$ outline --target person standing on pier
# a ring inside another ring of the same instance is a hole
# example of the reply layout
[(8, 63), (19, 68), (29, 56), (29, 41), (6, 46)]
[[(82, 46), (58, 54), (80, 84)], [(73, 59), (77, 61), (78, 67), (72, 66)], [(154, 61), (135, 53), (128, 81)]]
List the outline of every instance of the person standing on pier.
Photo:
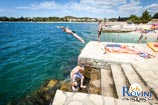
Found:
[[(70, 77), (72, 81), (72, 90), (74, 91), (78, 91), (79, 87), (81, 88), (85, 88), (87, 87), (83, 85), (84, 77), (82, 74), (83, 70), (84, 72), (84, 67), (78, 66), (76, 66), (72, 71), (71, 70)], [(80, 79), (81, 83), (78, 83), (77, 80), (78, 79)], [(80, 86), (78, 85), (80, 84)]]
[(149, 34), (148, 34), (150, 31), (146, 29), (142, 29), (144, 30), (141, 30), (141, 34), (138, 40), (138, 43), (140, 43), (144, 37), (144, 40), (147, 40), (147, 38)]
[(98, 23), (98, 41), (100, 41), (100, 38), (102, 30), (102, 22), (101, 19)]

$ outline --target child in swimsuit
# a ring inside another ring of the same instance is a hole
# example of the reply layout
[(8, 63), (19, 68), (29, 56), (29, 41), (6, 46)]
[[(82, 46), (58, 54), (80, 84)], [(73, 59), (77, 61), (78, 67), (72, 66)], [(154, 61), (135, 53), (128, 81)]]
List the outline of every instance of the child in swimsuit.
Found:
[[(78, 91), (79, 87), (83, 88), (85, 88), (87, 87), (83, 85), (84, 76), (80, 73), (85, 70), (84, 69), (84, 68), (80, 66), (78, 66), (74, 68), (71, 72), (70, 77), (71, 75), (72, 85), (72, 90), (74, 91)], [(78, 84), (77, 79), (80, 79), (81, 81), (80, 86), (79, 86), (79, 82)]]

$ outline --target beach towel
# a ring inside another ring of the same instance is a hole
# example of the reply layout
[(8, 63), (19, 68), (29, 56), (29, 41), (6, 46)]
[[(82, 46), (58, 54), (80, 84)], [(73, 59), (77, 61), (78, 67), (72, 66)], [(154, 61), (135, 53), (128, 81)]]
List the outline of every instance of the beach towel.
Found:
[(153, 30), (157, 30), (158, 28), (158, 24), (152, 24), (151, 30), (152, 29)]
[(150, 42), (146, 44), (148, 45), (147, 46), (153, 50), (154, 52), (158, 52), (158, 42)]
[(131, 48), (126, 45), (114, 44), (108, 44), (105, 46), (105, 50), (108, 52), (113, 53), (123, 53), (132, 54), (136, 54), (140, 52), (135, 49), (131, 47)]
[(137, 49), (133, 46), (124, 45), (116, 44), (107, 44), (105, 47), (106, 54), (107, 53), (119, 53), (132, 54), (139, 55), (141, 57), (145, 58), (149, 58), (154, 57), (154, 56), (148, 53), (141, 51)]

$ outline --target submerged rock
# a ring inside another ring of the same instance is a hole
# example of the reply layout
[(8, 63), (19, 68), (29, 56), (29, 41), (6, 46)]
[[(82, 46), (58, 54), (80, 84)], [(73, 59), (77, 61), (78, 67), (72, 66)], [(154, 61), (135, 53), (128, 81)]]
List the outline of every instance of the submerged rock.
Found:
[(48, 88), (52, 88), (56, 85), (58, 81), (56, 80), (50, 80), (47, 86)]
[(64, 82), (66, 83), (62, 83), (60, 89), (60, 90), (67, 91), (71, 92), (72, 91), (71, 86), (71, 82)]
[(56, 91), (60, 86), (59, 81), (55, 80), (52, 80), (48, 81), (38, 90), (32, 93), (32, 94), (27, 96), (20, 100), (17, 100), (13, 102), (11, 102), (7, 105), (49, 105), (52, 100), (54, 99), (54, 94), (55, 96)]
[[(61, 81), (56, 80), (52, 80), (46, 81), (44, 85), (42, 86), (41, 87), (41, 88), (34, 92), (30, 95), (27, 96), (20, 100), (17, 100), (8, 104), (9, 105), (50, 105), (50, 102), (53, 102), (54, 97), (57, 89), (59, 89), (65, 91), (72, 92), (71, 86), (71, 82), (68, 78), (67, 80)], [(99, 80), (100, 76), (100, 74), (97, 69), (93, 69), (90, 67), (85, 67), (85, 71), (83, 73), (84, 77), (85, 75), (84, 85), (88, 86), (87, 87), (86, 89), (81, 89), (80, 87), (79, 92), (89, 93), (100, 94), (100, 90), (101, 91), (99, 86), (100, 86)], [(80, 82), (80, 80), (76, 80), (79, 82)]]

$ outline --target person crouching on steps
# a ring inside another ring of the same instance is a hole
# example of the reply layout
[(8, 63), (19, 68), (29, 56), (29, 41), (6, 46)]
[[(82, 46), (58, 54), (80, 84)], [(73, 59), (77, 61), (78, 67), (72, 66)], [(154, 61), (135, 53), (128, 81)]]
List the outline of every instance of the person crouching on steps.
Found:
[[(71, 71), (70, 75), (72, 83), (72, 90), (74, 91), (78, 91), (80, 87), (81, 88), (85, 88), (87, 87), (83, 85), (84, 77), (81, 72), (85, 71), (84, 70), (84, 67), (78, 66), (77, 66)], [(81, 83), (78, 83), (77, 79), (80, 79)]]

